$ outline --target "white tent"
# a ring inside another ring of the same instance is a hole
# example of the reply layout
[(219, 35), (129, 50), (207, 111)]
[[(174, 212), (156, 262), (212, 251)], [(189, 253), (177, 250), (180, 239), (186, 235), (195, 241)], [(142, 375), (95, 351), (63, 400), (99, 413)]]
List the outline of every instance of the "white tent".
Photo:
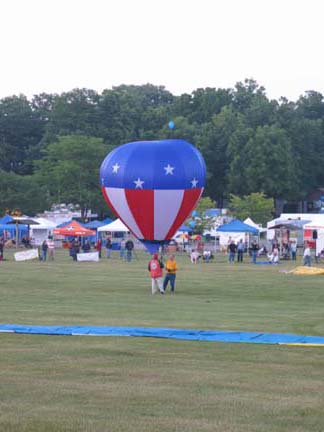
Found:
[(315, 230), (317, 231), (317, 235), (318, 235), (317, 239), (315, 242), (316, 251), (316, 255), (319, 255), (324, 248), (324, 220), (322, 223), (319, 219), (318, 221), (308, 223), (303, 226), (303, 230), (308, 230), (312, 232)]
[(48, 236), (52, 234), (53, 229), (57, 226), (55, 223), (44, 218), (32, 218), (39, 224), (31, 225), (30, 226), (30, 233), (32, 240), (33, 244), (38, 245), (40, 245), (43, 241), (48, 239)]
[(266, 228), (262, 228), (261, 226), (257, 224), (249, 217), (247, 218), (243, 221), (243, 222), (248, 225), (252, 227), (257, 229), (259, 232), (260, 233), (267, 231), (267, 229)]
[(109, 224), (99, 227), (97, 231), (102, 232), (129, 232), (129, 230), (127, 226), (119, 219), (116, 219), (116, 220), (112, 222)]

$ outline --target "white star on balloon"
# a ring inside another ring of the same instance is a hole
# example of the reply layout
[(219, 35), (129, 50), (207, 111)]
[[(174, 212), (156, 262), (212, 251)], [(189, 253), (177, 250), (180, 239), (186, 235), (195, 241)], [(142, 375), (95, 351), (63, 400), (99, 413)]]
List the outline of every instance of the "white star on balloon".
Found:
[(135, 183), (135, 188), (138, 188), (143, 189), (143, 186), (142, 186), (144, 182), (145, 181), (140, 180), (140, 178), (139, 178), (133, 182)]
[(102, 185), (104, 185), (104, 178), (101, 179)]
[(176, 168), (169, 165), (171, 164), (168, 164), (165, 168), (164, 166), (165, 174), (166, 175), (170, 174), (173, 175), (173, 170)]
[(114, 163), (116, 164), (112, 166), (113, 170), (111, 171), (114, 173), (118, 173), (118, 168), (119, 170), (120, 166), (118, 163)]
[(192, 188), (195, 188), (197, 186), (198, 182), (199, 181), (194, 178), (191, 182), (192, 186)]

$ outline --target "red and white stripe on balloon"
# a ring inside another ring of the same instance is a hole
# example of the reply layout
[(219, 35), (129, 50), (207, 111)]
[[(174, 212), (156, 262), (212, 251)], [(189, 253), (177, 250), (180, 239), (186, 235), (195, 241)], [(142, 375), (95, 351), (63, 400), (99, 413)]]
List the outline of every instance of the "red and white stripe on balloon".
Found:
[(101, 188), (106, 201), (113, 211), (139, 240), (162, 241), (170, 239), (184, 222), (195, 207), (204, 189), (206, 170), (204, 161), (199, 151), (191, 144), (182, 140), (164, 140), (160, 141), (145, 141), (130, 143), (120, 146), (107, 155), (101, 166), (100, 173)]

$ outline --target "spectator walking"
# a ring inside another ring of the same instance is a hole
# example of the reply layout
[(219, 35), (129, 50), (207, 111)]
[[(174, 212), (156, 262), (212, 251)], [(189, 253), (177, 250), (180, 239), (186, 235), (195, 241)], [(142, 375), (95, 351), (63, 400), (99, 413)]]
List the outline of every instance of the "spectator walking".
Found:
[(175, 284), (177, 268), (177, 264), (174, 255), (170, 255), (170, 257), (166, 262), (165, 266), (166, 274), (163, 283), (163, 288), (164, 292), (165, 292), (169, 282), (170, 282), (171, 289), (171, 293), (174, 293), (175, 288)]
[(164, 295), (163, 282), (163, 268), (164, 266), (161, 260), (159, 260), (158, 255), (157, 253), (154, 253), (151, 260), (149, 261), (148, 268), (149, 272), (150, 270), (152, 295), (157, 294), (155, 293), (159, 292)]

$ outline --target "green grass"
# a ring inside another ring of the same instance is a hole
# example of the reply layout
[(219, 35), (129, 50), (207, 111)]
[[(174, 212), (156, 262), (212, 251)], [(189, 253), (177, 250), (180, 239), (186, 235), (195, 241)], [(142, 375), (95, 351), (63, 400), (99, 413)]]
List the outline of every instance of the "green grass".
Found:
[[(324, 365), (324, 348), (305, 348), (281, 346), (180, 341), (148, 338), (71, 337), (0, 334), (0, 431), (18, 432), (95, 431), (167, 432), (172, 431), (259, 431), (274, 432), (324, 431), (324, 383), (322, 378)], [(215, 329), (324, 335), (324, 285), (322, 276), (297, 276), (280, 273), (280, 269), (292, 267), (292, 262), (278, 266), (228, 265), (225, 256), (217, 256), (215, 263), (192, 265), (186, 257), (177, 257), (179, 269), (175, 296), (150, 296), (150, 277), (147, 271), (148, 255), (139, 254), (133, 263), (123, 263), (115, 256), (110, 260), (103, 259), (100, 263), (73, 263), (64, 251), (59, 251), (54, 262), (14, 262), (10, 252), (6, 252), (6, 261), (0, 263), (0, 323), (56, 325), (107, 325)]]

